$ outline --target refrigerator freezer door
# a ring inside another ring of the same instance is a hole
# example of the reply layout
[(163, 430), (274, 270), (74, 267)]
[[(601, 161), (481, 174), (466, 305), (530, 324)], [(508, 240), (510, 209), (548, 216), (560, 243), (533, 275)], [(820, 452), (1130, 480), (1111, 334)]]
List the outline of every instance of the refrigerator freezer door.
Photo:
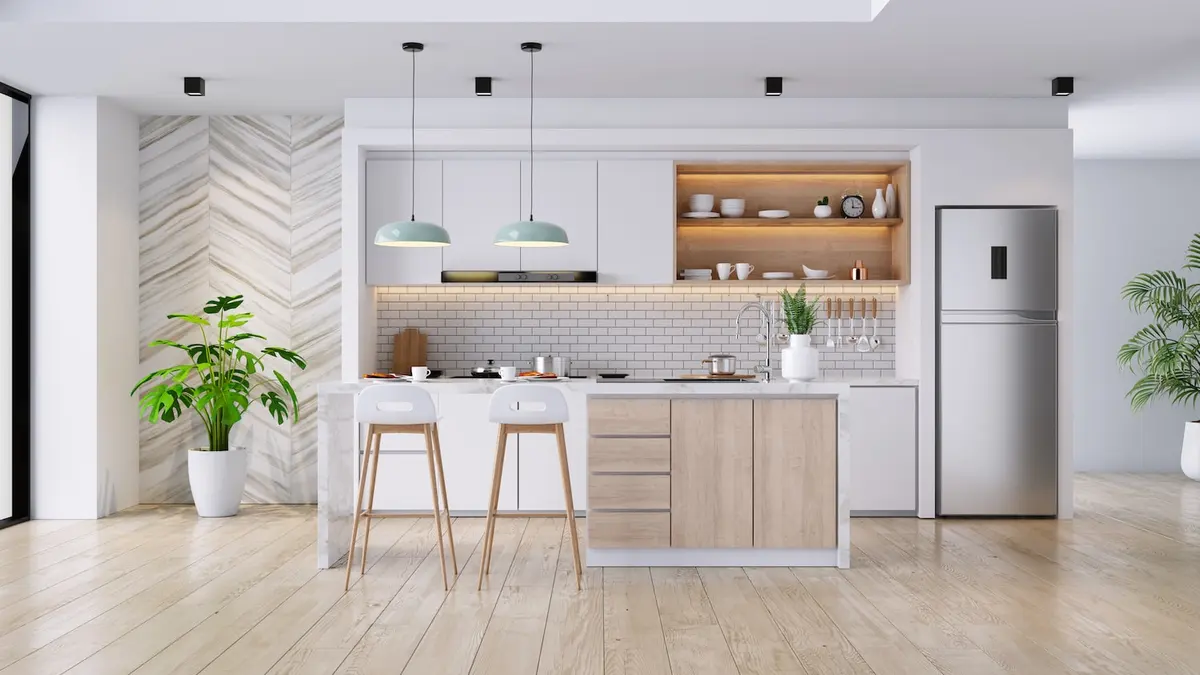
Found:
[(949, 516), (1051, 516), (1057, 514), (1057, 325), (1044, 323), (968, 324), (943, 323), (940, 328), (938, 414), (938, 514)]
[(973, 209), (943, 208), (938, 210), (940, 310), (1021, 310), (1051, 312), (1057, 310), (1057, 211), (1053, 209)]

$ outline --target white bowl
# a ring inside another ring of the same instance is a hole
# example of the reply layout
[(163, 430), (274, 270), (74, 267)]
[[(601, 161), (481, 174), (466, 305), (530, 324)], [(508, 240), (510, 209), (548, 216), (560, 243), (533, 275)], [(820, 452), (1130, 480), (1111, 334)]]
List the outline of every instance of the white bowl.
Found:
[(714, 202), (714, 196), (710, 194), (697, 194), (691, 196), (688, 202), (690, 210), (694, 212), (709, 212), (713, 210)]
[(743, 216), (745, 211), (745, 199), (731, 199), (722, 199), (720, 202), (720, 212), (722, 216), (737, 218)]
[(820, 270), (808, 268), (807, 266), (802, 265), (806, 277), (812, 279), (816, 279), (829, 278), (831, 275), (830, 271), (826, 270)]
[(764, 210), (758, 212), (758, 218), (775, 219), (780, 219), (790, 217), (790, 212), (786, 210)]

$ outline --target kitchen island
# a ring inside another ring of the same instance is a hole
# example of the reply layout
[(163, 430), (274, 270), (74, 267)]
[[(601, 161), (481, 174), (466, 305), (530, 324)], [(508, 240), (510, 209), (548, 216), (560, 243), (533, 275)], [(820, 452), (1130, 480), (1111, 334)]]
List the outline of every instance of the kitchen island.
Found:
[[(586, 504), (588, 566), (849, 566), (849, 445), (847, 416), (850, 385), (843, 382), (735, 382), (601, 381), (581, 379), (546, 383), (563, 389), (572, 410), (567, 435), (576, 505)], [(322, 384), (318, 397), (318, 567), (330, 567), (345, 556), (350, 535), (361, 433), (353, 419), (353, 396), (373, 381)], [(430, 380), (419, 385), (438, 397), (451, 510), (457, 515), (479, 515), (472, 498), (486, 496), (496, 433), (485, 414), (488, 395), (506, 384), (495, 380)], [(536, 472), (543, 453), (531, 437), (526, 459), (506, 465), (506, 484), (520, 483), (522, 504), (550, 503), (532, 491), (544, 482)]]

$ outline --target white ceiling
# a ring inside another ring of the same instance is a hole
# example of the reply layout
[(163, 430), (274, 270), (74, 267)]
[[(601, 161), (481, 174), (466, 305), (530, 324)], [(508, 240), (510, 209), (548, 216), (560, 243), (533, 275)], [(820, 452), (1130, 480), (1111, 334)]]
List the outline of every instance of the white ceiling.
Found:
[[(36, 94), (108, 95), (141, 112), (339, 112), (345, 98), (408, 96), (410, 62), (399, 43), (414, 39), (428, 46), (418, 57), (419, 95), (431, 97), (471, 96), (474, 76), (494, 76), (496, 96), (527, 96), (529, 60), (517, 47), (522, 40), (541, 40), (547, 47), (537, 58), (538, 97), (652, 97), (725, 98), (762, 96), (762, 76), (784, 75), (786, 96), (821, 97), (1019, 97), (1047, 95), (1051, 76), (1075, 75), (1077, 94), (1070, 100), (1079, 120), (1126, 119), (1131, 105), (1144, 105), (1149, 97), (1166, 97), (1156, 109), (1166, 128), (1148, 132), (1171, 137), (1157, 145), (1200, 151), (1200, 124), (1193, 105), (1187, 117), (1173, 112), (1182, 100), (1195, 103), (1200, 84), (1190, 66), (1200, 62), (1200, 2), (1177, 0), (893, 0), (871, 21), (745, 23), (707, 20), (734, 8), (755, 19), (772, 7), (805, 7), (815, 12), (823, 0), (744, 0), (733, 2), (669, 0), (689, 23), (461, 23), (331, 22), (283, 23), (260, 20), (240, 23), (183, 23), (170, 20), (191, 15), (160, 11), (145, 22), (0, 22), (0, 80)], [(159, 0), (3, 0), (0, 18), (101, 18), (94, 8), (108, 4), (130, 10), (129, 5), (192, 7), (191, 16), (213, 7), (217, 16), (238, 2), (164, 3)], [(183, 97), (181, 77), (196, 74), (208, 79), (208, 96), (201, 100)], [(585, 2), (632, 12), (636, 1)], [(294, 0), (297, 6), (344, 6), (324, 0)], [(343, 0), (352, 8), (375, 0)], [(455, 7), (454, 3), (425, 3), (431, 7)], [(313, 18), (294, 13), (281, 19)]]

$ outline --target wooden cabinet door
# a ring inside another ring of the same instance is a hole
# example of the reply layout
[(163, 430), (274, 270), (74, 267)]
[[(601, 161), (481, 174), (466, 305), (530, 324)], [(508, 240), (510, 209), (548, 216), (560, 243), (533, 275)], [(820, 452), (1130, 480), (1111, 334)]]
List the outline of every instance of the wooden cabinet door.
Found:
[(915, 515), (917, 507), (917, 430), (916, 389), (911, 387), (856, 387), (852, 389), (853, 405), (849, 421), (852, 441), (849, 495), (851, 515)]
[[(592, 271), (597, 269), (597, 162), (593, 160), (549, 160), (535, 162), (533, 166), (533, 215), (535, 220), (551, 222), (563, 228), (568, 235), (569, 245), (564, 247), (521, 248), (520, 270), (533, 271)], [(521, 177), (522, 217), (527, 220), (530, 214), (530, 164), (522, 161)]]
[(753, 443), (754, 503), (753, 545), (764, 548), (805, 548), (828, 549), (837, 547), (837, 405), (834, 399), (763, 399), (754, 401)]
[(674, 264), (675, 230), (675, 168), (673, 160), (600, 160), (598, 170), (598, 273), (600, 282), (608, 284), (670, 284), (675, 277)]
[(516, 160), (444, 160), (443, 165), (443, 225), (450, 234), (452, 245), (443, 249), (443, 270), (520, 270), (520, 249), (512, 247), (500, 247), (493, 244), (495, 235), (499, 228), (520, 219), (520, 162)]
[(671, 546), (679, 548), (747, 548), (753, 545), (753, 401), (746, 399), (674, 399), (671, 403)]
[[(409, 160), (391, 159), (366, 161), (366, 278), (368, 286), (388, 286), (410, 284), (439, 284), (442, 267), (442, 249), (433, 247), (387, 247), (374, 245), (375, 234), (379, 227), (387, 223), (409, 220), (413, 215), (413, 168)], [(421, 160), (415, 163), (417, 202), (415, 216), (419, 220), (440, 224), (442, 220), (442, 161)]]

